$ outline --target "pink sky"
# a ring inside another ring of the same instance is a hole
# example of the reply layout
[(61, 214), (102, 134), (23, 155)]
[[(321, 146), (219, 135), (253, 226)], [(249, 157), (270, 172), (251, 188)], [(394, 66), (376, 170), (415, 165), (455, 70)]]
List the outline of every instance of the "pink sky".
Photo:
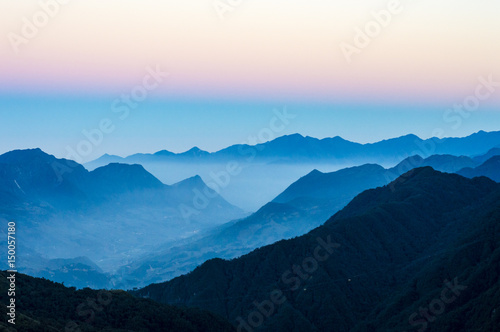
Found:
[[(449, 102), (466, 96), (474, 89), (478, 77), (492, 74), (500, 80), (500, 5), (498, 0), (485, 0), (479, 5), (466, 1), (400, 1), (400, 13), (393, 15), (389, 24), (348, 62), (341, 51), (341, 42), (354, 44), (355, 30), (373, 21), (372, 13), (387, 9), (389, 1), (346, 1), (304, 1), (300, 0), (244, 1), (221, 19), (210, 1), (193, 0), (189, 1), (106, 1), (88, 0), (61, 5), (57, 13), (25, 44), (20, 44), (16, 53), (9, 40), (13, 33), (22, 36), (23, 19), (32, 20), (42, 9), (38, 1), (10, 1), (0, 3), (1, 20), (0, 87), (3, 92), (93, 94), (114, 93), (134, 86), (143, 76), (146, 67), (158, 65), (171, 74), (168, 84), (163, 85), (161, 92), (168, 96), (200, 96), (303, 99), (332, 101), (345, 100), (399, 100), (412, 102), (433, 101)], [(493, 102), (500, 100), (497, 93)]]

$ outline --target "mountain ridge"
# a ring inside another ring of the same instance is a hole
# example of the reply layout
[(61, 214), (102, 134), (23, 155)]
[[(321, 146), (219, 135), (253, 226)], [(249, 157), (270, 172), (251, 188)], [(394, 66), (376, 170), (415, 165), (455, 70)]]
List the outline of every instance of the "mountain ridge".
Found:
[(259, 247), (271, 244), (277, 241), (302, 235), (319, 226), (363, 191), (387, 185), (393, 187), (405, 181), (404, 173), (414, 168), (428, 166), (441, 172), (454, 173), (471, 163), (472, 159), (468, 157), (457, 157), (449, 155), (435, 155), (425, 159), (419, 156), (414, 156), (406, 159), (396, 166), (387, 169), (375, 164), (367, 164), (328, 173), (313, 170), (293, 183), (280, 194), (248, 217), (236, 220), (205, 236), (188, 243), (183, 243), (168, 249), (159, 249), (157, 253), (149, 255), (140, 262), (133, 264), (121, 272), (129, 275), (131, 283), (138, 282), (144, 283), (165, 281), (182, 274), (187, 273), (206, 260), (216, 257), (230, 259), (243, 255)]
[[(282, 304), (273, 306), (273, 314), (263, 318), (262, 323), (251, 326), (263, 331), (329, 331), (333, 327), (338, 331), (349, 331), (357, 328), (361, 331), (385, 331), (386, 322), (379, 319), (374, 327), (371, 319), (364, 318), (376, 313), (377, 306), (384, 305), (389, 309), (392, 295), (398, 294), (414, 282), (414, 276), (421, 268), (437, 273), (431, 257), (447, 249), (474, 229), (486, 229), (499, 220), (487, 218), (489, 211), (499, 210), (500, 185), (487, 178), (468, 179), (455, 174), (440, 173), (427, 166), (403, 174), (405, 181), (396, 181), (390, 185), (363, 192), (321, 226), (300, 237), (275, 243), (258, 249), (237, 259), (208, 261), (190, 273), (165, 283), (151, 285), (132, 294), (139, 296), (147, 296), (161, 302), (197, 306), (219, 313), (239, 326), (241, 331), (249, 331), (251, 313), (260, 312), (256, 307), (274, 290), (280, 290), (287, 300)], [(315, 269), (302, 265), (311, 277), (300, 278), (301, 274), (284, 274), (309, 256), (313, 257), (320, 238), (325, 242), (340, 245), (331, 252), (334, 258), (315, 264)], [(409, 314), (421, 302), (407, 302)], [(403, 320), (399, 322), (399, 330), (412, 328)], [(362, 322), (368, 324), (366, 329), (361, 329)], [(484, 284), (482, 287), (496, 287), (492, 284)], [(472, 296), (481, 296), (481, 291)]]
[[(23, 290), (16, 293), (16, 315), (15, 326), (17, 331), (87, 331), (91, 332), (104, 331), (114, 332), (133, 331), (158, 331), (162, 330), (200, 332), (204, 331), (225, 332), (235, 331), (234, 327), (228, 322), (216, 315), (202, 310), (182, 308), (159, 304), (149, 300), (134, 298), (125, 292), (117, 290), (93, 290), (88, 288), (81, 290), (66, 287), (62, 284), (55, 283), (44, 279), (34, 278), (17, 272), (15, 279), (18, 289)], [(12, 275), (5, 271), (0, 271), (1, 280), (0, 285), (1, 292), (0, 299), (0, 306), (8, 312), (9, 299), (7, 295), (9, 287), (7, 277)], [(1, 331), (11, 331), (12, 326), (3, 320), (0, 323)]]
[[(63, 277), (66, 272), (67, 284), (85, 288), (88, 284), (100, 287), (109, 287), (115, 282), (106, 274), (127, 263), (132, 259), (148, 251), (151, 247), (204, 232), (210, 228), (244, 216), (244, 212), (229, 203), (207, 186), (199, 176), (171, 186), (165, 185), (140, 165), (112, 163), (90, 172), (77, 163), (56, 158), (38, 149), (14, 151), (0, 156), (0, 223), (5, 226), (9, 221), (15, 220), (19, 228), (17, 237), (33, 251), (33, 258), (40, 252), (50, 253), (44, 258), (47, 264), (56, 259), (70, 259), (61, 269), (53, 270), (50, 266), (34, 269), (27, 265), (33, 275)], [(92, 268), (92, 264), (87, 264), (73, 257), (86, 256), (105, 271), (106, 275)], [(198, 192), (211, 194), (202, 207), (198, 206), (194, 200)], [(23, 256), (24, 249), (19, 257), (22, 266)], [(5, 235), (6, 226), (0, 232)], [(88, 275), (80, 272), (87, 269)]]
[[(413, 134), (382, 140), (377, 142), (362, 144), (346, 140), (338, 136), (320, 139), (298, 134), (294, 134), (281, 136), (271, 141), (254, 145), (242, 144), (233, 145), (214, 152), (208, 152), (195, 147), (185, 152), (179, 153), (173, 153), (166, 150), (162, 150), (152, 154), (140, 154), (145, 157), (150, 158), (155, 156), (170, 157), (185, 157), (189, 155), (214, 159), (229, 156), (243, 159), (249, 156), (244, 151), (255, 149), (264, 157), (269, 157), (273, 155), (265, 151), (275, 150), (274, 156), (285, 157), (295, 153), (290, 147), (294, 145), (303, 151), (300, 158), (330, 158), (334, 157), (338, 159), (355, 156), (360, 157), (362, 153), (372, 156), (377, 153), (372, 149), (379, 149), (385, 153), (392, 150), (401, 154), (404, 150), (409, 156), (415, 148), (426, 156), (433, 154), (446, 154), (448, 149), (450, 154), (456, 154), (462, 145), (464, 152), (457, 155), (469, 155), (477, 153), (477, 146), (485, 145), (484, 139), (491, 137), (492, 143), (486, 143), (487, 147), (484, 153), (500, 144), (500, 131), (490, 132), (480, 131), (465, 137), (459, 137), (439, 138), (433, 137), (425, 140)], [(88, 166), (99, 164), (101, 157), (87, 163)], [(334, 147), (342, 147), (335, 156), (330, 150)], [(324, 151), (318, 156), (304, 151), (318, 151)], [(136, 155), (131, 155), (121, 159), (137, 160)], [(428, 154), (428, 146), (433, 146), (435, 150)], [(277, 153), (280, 149), (286, 153)], [(410, 146), (406, 149), (399, 146)]]

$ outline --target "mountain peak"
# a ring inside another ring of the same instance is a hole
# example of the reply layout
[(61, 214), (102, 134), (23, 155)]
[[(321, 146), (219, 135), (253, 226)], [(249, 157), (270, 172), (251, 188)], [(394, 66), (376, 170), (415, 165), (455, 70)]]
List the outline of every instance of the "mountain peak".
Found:
[(423, 161), (424, 163), (424, 158), (419, 155), (412, 155), (414, 156), (410, 156), (404, 159), (394, 167), (392, 168), (396, 170), (401, 169), (403, 169), (409, 165), (413, 168), (413, 167), (422, 165)]
[(159, 156), (170, 156), (175, 154), (167, 150), (161, 150), (155, 153), (154, 154), (154, 155)]
[(188, 178), (174, 184), (173, 186), (179, 187), (194, 188), (206, 187), (206, 185), (201, 176), (197, 175)]
[(304, 138), (304, 136), (298, 133), (293, 133), (295, 134), (285, 135), (285, 137), (294, 138)]
[(409, 142), (420, 141), (421, 139), (421, 138), (414, 134), (407, 134), (402, 136), (390, 139), (384, 140), (381, 142), (386, 142), (391, 141), (389, 142), (396, 141), (406, 141), (404, 142), (411, 141)]
[(23, 163), (29, 160), (36, 159), (34, 158), (41, 159), (48, 161), (51, 160), (56, 159), (55, 157), (44, 152), (39, 148), (32, 149), (14, 150), (1, 155), (0, 156), (0, 162), (3, 163), (14, 164)]
[(405, 138), (416, 139), (420, 139), (420, 137), (414, 134), (409, 134), (401, 136), (401, 138)]
[(196, 146), (187, 151), (179, 154), (179, 155), (184, 156), (205, 156), (210, 154), (209, 152), (202, 150)]
[(90, 173), (93, 180), (94, 181), (107, 189), (111, 189), (113, 191), (126, 191), (149, 188), (159, 188), (165, 185), (146, 170), (145, 170), (143, 166), (138, 164), (131, 164), (111, 163), (106, 166), (100, 167)]
[(484, 163), (482, 164), (485, 165), (494, 164), (498, 164), (500, 161), (500, 155), (496, 155), (494, 156), (489, 159)]
[[(74, 175), (85, 173), (87, 172), (83, 166), (72, 160), (64, 159), (59, 159), (52, 155), (46, 153), (38, 147), (34, 149), (14, 150), (6, 153), (0, 156), (0, 163), (21, 166), (22, 168), (34, 170), (37, 169), (49, 169), (53, 172), (57, 172), (61, 171), (65, 174)], [(67, 171), (68, 167), (72, 172)], [(59, 174), (58, 177), (62, 174)], [(66, 169), (66, 171), (62, 170)]]
[(115, 155), (113, 155), (106, 153), (105, 154), (101, 156), (101, 158), (112, 159), (110, 158), (115, 159), (122, 159), (122, 157)]
[(195, 182), (200, 182), (204, 183), (204, 182), (201, 177), (200, 175), (196, 175), (194, 176), (193, 176), (189, 178), (186, 179), (187, 182), (187, 180)]
[(298, 133), (293, 133), (295, 134), (286, 135), (276, 138), (276, 140), (292, 140), (294, 141), (301, 140), (305, 138), (304, 136)]
[(305, 176), (307, 177), (314, 176), (319, 176), (324, 174), (324, 173), (316, 169), (313, 170), (309, 173)]

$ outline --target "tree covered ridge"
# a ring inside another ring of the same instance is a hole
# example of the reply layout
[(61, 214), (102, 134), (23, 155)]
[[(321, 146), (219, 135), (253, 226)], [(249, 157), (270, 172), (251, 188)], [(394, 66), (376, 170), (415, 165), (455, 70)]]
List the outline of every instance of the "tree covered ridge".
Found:
[[(123, 291), (116, 290), (110, 291), (86, 289), (78, 290), (44, 279), (35, 278), (20, 274), (16, 274), (16, 329), (23, 332), (76, 331), (86, 332), (101, 331), (115, 332), (136, 331), (202, 331), (225, 332), (234, 331), (234, 327), (228, 322), (216, 315), (202, 310), (187, 308), (180, 308), (156, 303), (152, 300), (136, 298)], [(9, 299), (7, 295), (7, 272), (0, 271), (0, 305), (5, 309)], [(1, 330), (7, 330), (13, 326), (2, 319), (0, 323)]]
[[(160, 302), (200, 307), (211, 310), (240, 325), (242, 331), (422, 331), (426, 319), (425, 331), (497, 331), (499, 326), (500, 295), (499, 233), (500, 185), (486, 178), (468, 179), (458, 175), (441, 173), (426, 167), (408, 172), (388, 186), (366, 191), (358, 196), (344, 209), (336, 214), (322, 226), (303, 236), (264, 247), (240, 258), (229, 261), (217, 260), (209, 261), (191, 273), (165, 283), (152, 285), (134, 293), (138, 296), (148, 296)], [(283, 278), (284, 271), (292, 271), (308, 257), (312, 257), (319, 238), (325, 239), (329, 237), (340, 246), (328, 260), (320, 263), (314, 273), (296, 273)], [(467, 289), (439, 315), (422, 316), (420, 309), (431, 303), (446, 284), (455, 281), (466, 285)], [(271, 291), (279, 289), (287, 301), (275, 306), (269, 317), (259, 312), (259, 305), (270, 299)], [(298, 278), (300, 287), (292, 290), (291, 275)], [(261, 321), (255, 312), (267, 317)], [(250, 318), (259, 324), (249, 325)]]

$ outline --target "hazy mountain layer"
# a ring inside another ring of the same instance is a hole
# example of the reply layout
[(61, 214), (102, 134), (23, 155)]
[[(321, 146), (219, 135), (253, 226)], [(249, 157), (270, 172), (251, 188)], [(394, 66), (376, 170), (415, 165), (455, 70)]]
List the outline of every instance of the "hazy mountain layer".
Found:
[(458, 174), (471, 178), (481, 176), (485, 176), (497, 182), (500, 182), (500, 156), (494, 156), (487, 160), (482, 164), (474, 168), (469, 167), (458, 171)]
[[(140, 255), (165, 242), (188, 237), (229, 221), (244, 216), (242, 211), (228, 203), (212, 190), (207, 187), (199, 177), (194, 177), (172, 186), (166, 186), (139, 165), (112, 164), (89, 172), (74, 162), (57, 159), (37, 149), (11, 152), (0, 156), (0, 219), (3, 225), (12, 220), (16, 221), (18, 243), (31, 251), (19, 251), (18, 266), (34, 271), (30, 257), (43, 256), (48, 260), (59, 258), (70, 259), (81, 256), (87, 257), (107, 272), (132, 261)], [(68, 275), (68, 284), (80, 286), (96, 286), (96, 279), (87, 274), (88, 280), (80, 273), (81, 277), (74, 280)], [(75, 270), (98, 273), (89, 263)], [(76, 261), (66, 261), (64, 270), (71, 269), (71, 264), (83, 264)], [(60, 275), (62, 271), (52, 271), (40, 271), (40, 276), (47, 276), (53, 272)], [(4, 234), (8, 227), (2, 227), (0, 233)]]
[(208, 259), (217, 258), (231, 259), (247, 253), (257, 248), (282, 240), (302, 235), (318, 226), (348, 203), (357, 195), (365, 190), (386, 185), (405, 172), (416, 167), (430, 166), (439, 171), (454, 172), (474, 163), (470, 157), (457, 157), (449, 155), (435, 155), (425, 159), (417, 156), (406, 159), (393, 168), (385, 169), (381, 166), (370, 164), (344, 169), (330, 173), (324, 173), (314, 170), (291, 185), (271, 202), (267, 204), (249, 217), (226, 225), (206, 236), (187, 243), (180, 243), (161, 248), (120, 269), (120, 287), (129, 288), (167, 280), (189, 272)]
[[(194, 148), (184, 153), (177, 154), (167, 151), (160, 151), (154, 154), (137, 154), (124, 158), (106, 155), (85, 165), (89, 170), (115, 162), (142, 165), (164, 183), (171, 184), (199, 174), (211, 188), (217, 188), (219, 193), (231, 203), (247, 211), (255, 211), (274, 198), (300, 177), (315, 169), (325, 172), (332, 172), (344, 168), (370, 163), (391, 167), (409, 156), (418, 155), (425, 158), (438, 154), (446, 154), (456, 156), (476, 156), (500, 145), (500, 132), (481, 132), (462, 138), (448, 138), (442, 139), (434, 138), (423, 140), (413, 134), (369, 144), (361, 144), (345, 140), (340, 137), (318, 139), (297, 134), (280, 137), (269, 142), (255, 145), (235, 145), (213, 153)], [(470, 163), (461, 167), (473, 167)], [(476, 165), (483, 162), (477, 161)]]

